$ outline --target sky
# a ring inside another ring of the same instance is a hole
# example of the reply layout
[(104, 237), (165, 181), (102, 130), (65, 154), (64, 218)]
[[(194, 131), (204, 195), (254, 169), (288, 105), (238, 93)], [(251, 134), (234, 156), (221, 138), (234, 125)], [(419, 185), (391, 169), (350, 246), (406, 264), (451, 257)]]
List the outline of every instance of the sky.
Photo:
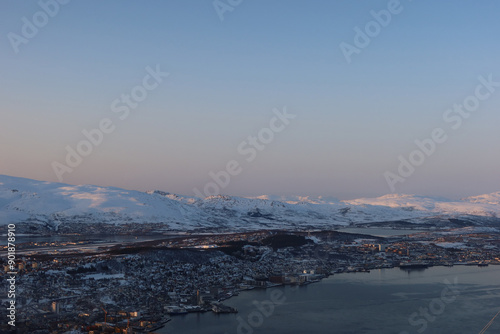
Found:
[(107, 1), (5, 0), (0, 5), (0, 174), (72, 184), (92, 184), (147, 191), (155, 189), (192, 196), (219, 194), (254, 196), (262, 194), (328, 196), (344, 199), (379, 196), (394, 192), (455, 198), (500, 191), (500, 130), (500, 45), (498, 41), (500, 3), (496, 1), (361, 1), (233, 0)]

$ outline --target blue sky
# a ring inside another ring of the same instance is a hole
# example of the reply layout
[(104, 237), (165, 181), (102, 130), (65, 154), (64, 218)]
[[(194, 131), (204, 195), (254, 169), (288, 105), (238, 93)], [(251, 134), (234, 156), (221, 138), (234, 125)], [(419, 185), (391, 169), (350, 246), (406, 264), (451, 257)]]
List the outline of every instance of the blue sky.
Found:
[[(1, 65), (0, 114), (0, 173), (51, 181), (59, 180), (53, 168), (54, 161), (64, 164), (68, 145), (74, 148), (83, 139), (82, 130), (96, 128), (103, 117), (112, 119), (116, 128), (73, 170), (63, 175), (63, 182), (75, 184), (87, 183), (141, 190), (158, 189), (189, 195), (212, 181), (208, 172), (224, 170), (228, 161), (237, 160), (243, 169), (219, 192), (233, 195), (290, 194), (333, 196), (343, 199), (366, 196), (378, 196), (391, 192), (384, 176), (385, 171), (397, 172), (400, 155), (407, 157), (417, 148), (414, 141), (428, 138), (435, 127), (446, 129), (448, 137), (405, 181), (397, 184), (395, 192), (456, 198), (500, 190), (499, 122), (500, 88), (484, 101), (455, 131), (442, 119), (445, 111), (474, 93), (479, 77), (491, 74), (494, 80), (500, 81), (500, 46), (496, 41), (500, 26), (498, 15), (500, 3), (493, 1), (475, 3), (464, 1), (400, 1), (400, 10), (348, 63), (339, 46), (343, 42), (354, 45), (355, 27), (364, 30), (367, 23), (374, 20), (371, 11), (387, 10), (389, 1), (244, 1), (224, 13), (221, 21), (212, 1), (72, 1), (59, 7), (59, 11), (15, 52), (11, 42), (12, 33), (22, 37), (23, 17), (32, 23), (43, 3), (54, 4), (51, 0), (22, 2), (10, 0), (0, 4)], [(284, 108), (297, 116), (250, 163), (237, 151), (238, 145), (268, 126), (275, 108)], [(110, 107), (112, 102), (142, 82), (147, 68), (158, 66), (169, 74), (122, 122)]]

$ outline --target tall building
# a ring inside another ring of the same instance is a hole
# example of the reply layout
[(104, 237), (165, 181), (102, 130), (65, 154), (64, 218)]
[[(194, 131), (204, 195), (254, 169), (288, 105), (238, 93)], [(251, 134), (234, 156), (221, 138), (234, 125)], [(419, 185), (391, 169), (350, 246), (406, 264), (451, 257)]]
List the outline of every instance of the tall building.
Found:
[(60, 303), (59, 303), (55, 301), (51, 303), (51, 309), (53, 313), (59, 314), (60, 310)]

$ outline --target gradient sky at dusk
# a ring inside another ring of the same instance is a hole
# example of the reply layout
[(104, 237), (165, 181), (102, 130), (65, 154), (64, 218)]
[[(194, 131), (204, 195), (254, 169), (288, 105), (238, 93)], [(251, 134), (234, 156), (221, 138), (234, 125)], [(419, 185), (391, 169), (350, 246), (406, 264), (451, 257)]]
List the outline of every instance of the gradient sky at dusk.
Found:
[[(491, 76), (500, 83), (500, 46), (498, 42), (500, 3), (496, 1), (400, 1), (401, 10), (348, 64), (339, 46), (343, 42), (354, 45), (355, 27), (363, 28), (373, 18), (370, 12), (387, 9), (389, 1), (338, 1), (244, 0), (220, 20), (211, 0), (171, 1), (72, 1), (59, 7), (59, 12), (15, 53), (9, 40), (8, 33), (22, 34), (23, 16), (30, 21), (41, 8), (38, 1), (8, 1), (0, 3), (1, 65), (0, 114), (0, 174), (52, 181), (58, 181), (50, 163), (57, 161), (64, 163), (67, 145), (74, 147), (83, 139), (82, 130), (96, 128), (103, 117), (112, 119), (117, 128), (72, 172), (64, 175), (64, 182), (75, 184), (94, 184), (141, 190), (158, 189), (188, 195), (211, 180), (208, 173), (223, 170), (229, 160), (239, 160), (243, 169), (222, 192), (231, 195), (290, 194), (334, 196), (341, 199), (388, 194), (390, 190), (383, 176), (385, 171), (397, 172), (399, 155), (406, 157), (417, 148), (413, 141), (428, 138), (435, 127), (444, 128), (449, 138), (403, 183), (397, 185), (397, 192), (457, 198), (500, 190), (500, 87), (455, 131), (442, 119), (445, 111), (475, 92), (479, 76)], [(110, 107), (112, 102), (142, 82), (147, 66), (155, 67), (171, 74), (122, 122)], [(239, 144), (269, 125), (274, 109), (284, 108), (297, 116), (251, 163), (238, 153)]]

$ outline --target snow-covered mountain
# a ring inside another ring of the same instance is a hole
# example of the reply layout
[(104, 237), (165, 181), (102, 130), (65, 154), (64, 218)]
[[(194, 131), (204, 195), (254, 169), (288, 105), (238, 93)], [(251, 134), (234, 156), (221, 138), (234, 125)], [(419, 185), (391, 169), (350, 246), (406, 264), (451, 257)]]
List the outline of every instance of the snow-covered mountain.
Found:
[(203, 199), (172, 194), (161, 191), (142, 192), (110, 187), (102, 187), (90, 185), (68, 185), (0, 175), (0, 224), (25, 223), (41, 224), (56, 230), (61, 224), (109, 223), (113, 224), (136, 223), (162, 223), (170, 230), (196, 230), (200, 229), (237, 230), (272, 228), (331, 228), (337, 226), (378, 222), (404, 221), (411, 223), (420, 223), (424, 221), (466, 218), (470, 221), (483, 221), (496, 224), (500, 221), (497, 217), (500, 213), (500, 192), (466, 198), (460, 201), (452, 201), (440, 198), (393, 194), (380, 197), (341, 201), (333, 198), (291, 197), (262, 196), (251, 198), (228, 196), (213, 196)]

